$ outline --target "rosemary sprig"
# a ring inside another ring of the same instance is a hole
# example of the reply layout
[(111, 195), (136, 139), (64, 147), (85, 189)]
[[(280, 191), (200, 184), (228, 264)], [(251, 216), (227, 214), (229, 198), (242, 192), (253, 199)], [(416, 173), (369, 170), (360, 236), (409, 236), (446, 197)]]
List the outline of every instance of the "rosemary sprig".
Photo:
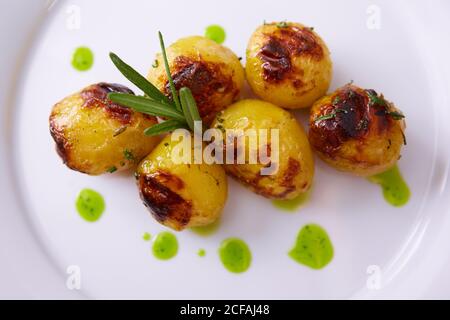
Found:
[(184, 116), (178, 111), (173, 108), (169, 107), (165, 104), (154, 101), (147, 98), (124, 93), (109, 93), (108, 98), (112, 101), (121, 105), (131, 108), (136, 111), (154, 116), (165, 117), (180, 121), (181, 122), (185, 122)]
[(172, 94), (172, 98), (175, 104), (176, 108), (180, 111), (182, 111), (182, 108), (179, 100), (177, 91), (172, 77), (171, 74), (166, 51), (164, 42), (163, 37), (161, 32), (158, 32), (160, 43), (163, 59), (165, 66), (166, 73), (168, 78), (170, 89)]
[(146, 129), (144, 132), (145, 135), (150, 136), (154, 136), (158, 135), (178, 129), (182, 128), (186, 128), (186, 125), (176, 120), (170, 119), (172, 120), (167, 120), (161, 123), (155, 125)]
[(136, 96), (131, 94), (119, 93), (108, 93), (108, 99), (114, 102), (139, 112), (168, 119), (168, 120), (148, 128), (143, 133), (148, 136), (154, 136), (175, 130), (181, 128), (186, 128), (194, 131), (194, 121), (201, 121), (196, 102), (190, 89), (186, 87), (181, 88), (179, 92), (177, 92), (170, 70), (163, 37), (159, 31), (159, 37), (165, 69), (166, 71), (172, 95), (172, 101), (168, 98), (157, 88), (130, 66), (113, 53), (110, 54), (111, 59), (115, 65), (124, 76), (142, 90), (147, 96)]
[(110, 57), (112, 61), (117, 68), (128, 80), (134, 84), (144, 92), (147, 96), (153, 100), (164, 103), (169, 105), (173, 105), (173, 103), (151, 83), (147, 79), (141, 75), (134, 69), (119, 58), (116, 54), (111, 52)]

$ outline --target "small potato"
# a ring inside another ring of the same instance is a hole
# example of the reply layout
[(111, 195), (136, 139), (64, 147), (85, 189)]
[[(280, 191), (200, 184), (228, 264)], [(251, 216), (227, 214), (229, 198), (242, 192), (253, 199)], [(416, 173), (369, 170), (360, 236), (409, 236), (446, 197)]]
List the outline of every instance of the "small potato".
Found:
[(319, 98), (326, 94), (332, 78), (332, 64), (329, 51), (326, 45), (319, 35), (310, 28), (298, 23), (286, 22), (263, 24), (254, 32), (249, 41), (247, 49), (246, 75), (249, 83), (254, 92), (262, 99), (282, 107), (292, 109), (309, 107)]
[[(244, 70), (237, 56), (229, 49), (209, 39), (198, 36), (192, 36), (177, 41), (166, 49), (171, 72), (175, 85), (178, 90), (182, 87), (186, 87), (190, 88), (197, 103), (200, 114), (204, 122), (210, 124), (216, 113), (237, 100), (244, 83)], [(161, 54), (158, 54), (155, 62), (149, 73), (148, 78), (152, 83), (168, 96), (171, 96), (163, 60)]]
[(404, 134), (405, 126), (404, 117), (393, 104), (384, 99), (383, 95), (379, 95), (373, 90), (365, 90), (353, 85), (346, 85), (333, 93), (317, 101), (311, 109), (309, 138), (312, 146), (321, 158), (327, 163), (339, 170), (345, 171), (360, 176), (370, 176), (383, 172), (395, 165), (400, 156), (401, 148), (406, 143)]
[(158, 142), (158, 138), (144, 136), (143, 131), (157, 123), (156, 118), (138, 113), (130, 109), (111, 102), (107, 97), (108, 92), (134, 93), (122, 85), (103, 83), (99, 83), (90, 86), (64, 99), (53, 107), (49, 120), (51, 134), (56, 144), (56, 150), (66, 165), (71, 169), (92, 175), (98, 175), (108, 172), (112, 172), (136, 167), (140, 160), (150, 152)]
[[(214, 222), (219, 218), (226, 201), (228, 189), (226, 175), (221, 165), (213, 164), (189, 164), (177, 163), (171, 155), (178, 142), (172, 142), (170, 136), (166, 136), (158, 146), (142, 161), (137, 170), (136, 176), (141, 198), (145, 205), (151, 212), (154, 218), (163, 225), (178, 231), (191, 227), (205, 226)], [(194, 153), (192, 150), (192, 158)]]
[[(279, 137), (278, 154), (279, 152), (278, 171), (270, 175), (261, 175), (261, 169), (268, 166), (261, 163), (251, 163), (247, 161), (243, 164), (225, 164), (225, 171), (247, 186), (255, 192), (267, 198), (276, 199), (291, 199), (306, 191), (311, 187), (314, 171), (314, 161), (307, 137), (303, 129), (294, 117), (288, 112), (270, 103), (257, 100), (241, 100), (219, 113), (211, 127), (225, 131), (232, 129), (243, 129), (244, 133), (250, 129), (255, 129), (259, 135), (259, 129), (278, 129)], [(267, 148), (267, 153), (271, 158), (275, 153), (275, 147), (271, 134), (269, 133), (266, 146), (259, 140), (256, 144), (258, 155), (261, 148)], [(245, 147), (246, 161), (251, 157), (247, 156), (256, 149), (251, 146), (250, 139), (246, 139)]]

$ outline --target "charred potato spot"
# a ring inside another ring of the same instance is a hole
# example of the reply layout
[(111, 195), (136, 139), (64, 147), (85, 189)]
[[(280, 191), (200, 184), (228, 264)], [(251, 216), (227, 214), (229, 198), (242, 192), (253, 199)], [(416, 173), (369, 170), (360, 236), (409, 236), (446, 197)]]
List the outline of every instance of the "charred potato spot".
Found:
[(285, 187), (287, 188), (287, 190), (291, 191), (296, 188), (295, 187), (294, 181), (296, 176), (300, 173), (300, 165), (299, 161), (296, 160), (290, 157), (289, 157), (288, 161), (287, 168), (284, 173), (282, 180), (280, 184)]
[[(268, 164), (252, 164), (247, 161), (243, 164), (225, 164), (226, 172), (258, 194), (270, 199), (291, 199), (308, 190), (312, 183), (314, 168), (314, 162), (307, 137), (299, 123), (289, 112), (269, 103), (257, 100), (242, 100), (230, 106), (217, 116), (212, 125), (213, 128), (221, 129), (264, 129), (268, 130), (279, 129), (279, 159), (272, 158)], [(261, 168), (269, 167), (273, 164), (278, 165), (278, 170), (271, 175), (261, 175)], [(269, 137), (269, 144), (261, 146), (267, 150), (267, 157), (275, 156), (273, 146)], [(250, 146), (246, 143), (244, 152), (247, 156), (250, 151)], [(258, 142), (258, 155), (260, 151)]]
[[(202, 120), (206, 123), (210, 123), (218, 112), (238, 99), (242, 88), (244, 84), (244, 70), (237, 56), (229, 49), (209, 39), (197, 36), (180, 39), (167, 48), (167, 55), (171, 72), (176, 88), (180, 89), (181, 87), (185, 86), (191, 89), (196, 100)], [(161, 54), (157, 54), (157, 62), (150, 70), (148, 76), (149, 81), (151, 82), (169, 97), (171, 96)]]
[[(167, 136), (139, 165), (136, 173), (137, 183), (144, 204), (152, 211), (152, 215), (162, 224), (178, 231), (190, 227), (203, 226), (214, 222), (220, 217), (227, 195), (227, 182), (225, 172), (220, 165), (195, 164), (174, 162), (172, 151), (178, 142), (171, 141), (171, 137)], [(207, 196), (204, 191), (208, 190)]]
[[(188, 57), (183, 56), (175, 57), (172, 75), (175, 86), (178, 90), (184, 87), (190, 88), (197, 103), (201, 118), (207, 118), (213, 115), (221, 109), (215, 104), (216, 95), (232, 95), (233, 101), (239, 96), (239, 89), (235, 87), (233, 80), (231, 75), (227, 75), (221, 70), (225, 67), (223, 63), (213, 63), (202, 61), (196, 61)], [(163, 90), (167, 96), (171, 97), (169, 82), (167, 80)]]
[(247, 79), (252, 89), (258, 96), (267, 101), (286, 108), (301, 108), (311, 106), (317, 99), (325, 94), (331, 81), (332, 65), (328, 48), (320, 37), (312, 29), (297, 23), (286, 23), (282, 28), (276, 23), (271, 23), (259, 27), (252, 35), (248, 43), (246, 71)]
[(151, 213), (157, 221), (171, 227), (176, 230), (182, 230), (190, 221), (192, 213), (192, 203), (183, 199), (176, 191), (179, 191), (183, 186), (183, 182), (178, 178), (166, 172), (158, 172), (158, 171), (153, 174), (143, 175), (139, 175), (138, 179), (140, 194), (145, 206), (151, 209)]
[(243, 168), (236, 170), (234, 167), (226, 166), (227, 173), (235, 179), (251, 189), (257, 194), (270, 199), (289, 199), (293, 198), (300, 193), (305, 192), (310, 188), (310, 181), (305, 181), (300, 187), (296, 181), (300, 173), (300, 163), (296, 160), (289, 157), (287, 167), (284, 172), (280, 174), (279, 185), (277, 185), (278, 177), (264, 176), (257, 172)]
[(319, 60), (323, 58), (323, 51), (315, 35), (310, 29), (306, 27), (289, 26), (285, 28), (281, 28), (272, 34), (264, 34), (267, 38), (266, 42), (262, 47), (258, 55), (264, 63), (262, 64), (264, 79), (267, 81), (279, 82), (286, 79), (291, 79), (294, 87), (299, 88), (303, 85), (302, 79), (296, 79), (296, 74), (303, 75), (303, 70), (297, 70), (292, 63), (292, 58), (296, 56), (308, 56), (315, 60)]
[(103, 108), (110, 117), (119, 121), (124, 124), (128, 124), (130, 123), (133, 112), (131, 109), (122, 106), (118, 104), (114, 103), (107, 98), (108, 93), (115, 92), (123, 93), (134, 94), (133, 91), (124, 86), (118, 84), (102, 83), (97, 83), (99, 84), (92, 85), (86, 88), (81, 91), (81, 96), (85, 102), (82, 107), (90, 108), (99, 107)]
[(330, 95), (321, 99), (315, 103), (311, 111), (309, 138), (312, 146), (324, 160), (339, 169), (352, 172), (358, 175), (368, 175), (375, 174), (388, 169), (397, 161), (403, 142), (403, 134), (404, 126), (403, 115), (399, 113), (393, 104), (387, 101), (373, 90), (365, 90), (353, 85), (346, 85)]
[[(346, 141), (350, 139), (361, 139), (367, 134), (371, 120), (370, 113), (370, 108), (367, 102), (367, 98), (363, 90), (359, 90), (349, 86), (331, 96), (332, 97), (331, 104), (323, 104), (318, 112), (318, 117), (311, 119), (310, 128), (310, 141), (313, 146), (323, 151), (331, 156)], [(328, 119), (327, 115), (331, 116)]]
[(119, 105), (113, 103), (107, 99), (107, 93), (114, 92), (132, 93), (132, 91), (121, 85), (104, 83), (98, 83), (90, 86), (62, 100), (53, 107), (49, 120), (50, 132), (55, 142), (57, 151), (65, 164), (71, 169), (84, 173), (95, 175), (123, 170), (134, 167), (144, 156), (150, 152), (159, 140), (158, 138), (143, 136), (143, 130), (157, 123), (156, 118), (141, 114)]

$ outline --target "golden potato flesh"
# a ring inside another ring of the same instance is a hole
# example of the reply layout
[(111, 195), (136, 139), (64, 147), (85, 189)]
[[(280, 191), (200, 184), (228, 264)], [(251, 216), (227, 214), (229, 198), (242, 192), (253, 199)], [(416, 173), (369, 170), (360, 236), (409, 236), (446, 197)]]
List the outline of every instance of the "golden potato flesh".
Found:
[(332, 64), (329, 51), (326, 45), (319, 35), (310, 28), (297, 23), (282, 22), (278, 23), (265, 24), (257, 29), (250, 38), (247, 49), (246, 75), (249, 83), (255, 94), (264, 100), (285, 108), (302, 108), (309, 107), (319, 98), (326, 94), (332, 78)]
[(226, 201), (228, 192), (226, 176), (222, 166), (216, 164), (208, 165), (204, 163), (200, 164), (179, 163), (172, 157), (173, 149), (179, 143), (171, 141), (171, 136), (166, 136), (158, 146), (139, 165), (136, 176), (141, 198), (145, 206), (149, 209), (156, 220), (166, 226), (178, 231), (190, 227), (204, 226), (212, 223), (219, 218)]
[(382, 95), (378, 95), (374, 90), (365, 90), (353, 85), (346, 85), (333, 93), (317, 101), (311, 109), (309, 139), (313, 148), (323, 160), (335, 168), (361, 176), (368, 176), (383, 172), (393, 166), (399, 158), (402, 146), (406, 143), (404, 133), (405, 125), (404, 116), (395, 108), (393, 104), (385, 100)]
[[(311, 187), (314, 171), (314, 162), (307, 136), (297, 120), (287, 111), (270, 103), (257, 100), (241, 100), (218, 114), (212, 126), (225, 132), (231, 130), (242, 129), (246, 132), (250, 132), (246, 129), (255, 129), (259, 135), (260, 129), (278, 129), (279, 143), (278, 154), (279, 152), (278, 170), (270, 175), (262, 175), (260, 170), (268, 165), (261, 163), (251, 163), (247, 161), (243, 164), (235, 163), (225, 165), (225, 171), (258, 194), (271, 199), (291, 199), (306, 191)], [(267, 148), (267, 153), (271, 158), (275, 153), (276, 145), (272, 144), (273, 139), (270, 133), (266, 146), (259, 141), (256, 145), (256, 151), (259, 155), (260, 148)], [(255, 152), (248, 138), (244, 150), (248, 160), (250, 152)], [(276, 162), (276, 158), (271, 160)], [(225, 149), (229, 146), (225, 145)]]
[[(237, 56), (229, 49), (209, 39), (198, 36), (192, 36), (177, 41), (167, 48), (167, 54), (172, 77), (173, 77), (176, 88), (187, 87), (191, 89), (199, 109), (200, 115), (205, 123), (210, 123), (214, 117), (216, 113), (237, 100), (244, 83), (244, 70)], [(148, 77), (149, 81), (151, 82), (169, 97), (171, 96), (163, 60), (161, 54), (158, 54), (154, 64), (150, 70)]]
[(64, 99), (53, 107), (49, 120), (51, 134), (56, 144), (56, 148), (58, 153), (68, 167), (74, 170), (93, 175), (122, 170), (134, 167), (158, 144), (159, 138), (145, 136), (142, 131), (158, 122), (156, 118), (138, 113), (130, 109), (111, 102), (106, 95), (111, 92), (133, 93), (127, 88), (118, 84), (99, 83), (90, 86)]

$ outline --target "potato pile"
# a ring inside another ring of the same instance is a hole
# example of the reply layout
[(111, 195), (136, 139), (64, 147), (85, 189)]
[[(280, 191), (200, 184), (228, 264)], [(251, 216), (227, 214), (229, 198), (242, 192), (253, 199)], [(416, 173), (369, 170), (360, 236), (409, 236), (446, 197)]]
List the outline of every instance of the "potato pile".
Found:
[[(238, 162), (236, 155), (231, 163), (197, 163), (193, 157), (189, 163), (174, 162), (173, 155), (176, 144), (170, 135), (163, 138), (143, 135), (143, 131), (166, 120), (138, 112), (108, 99), (108, 94), (114, 92), (133, 95), (131, 90), (121, 85), (105, 83), (94, 84), (64, 99), (53, 107), (49, 120), (51, 134), (56, 144), (57, 152), (69, 168), (86, 174), (95, 175), (136, 168), (135, 176), (142, 201), (158, 222), (177, 231), (210, 224), (219, 218), (225, 205), (228, 191), (226, 173), (265, 198), (284, 200), (294, 199), (310, 189), (313, 182), (314, 170), (313, 150), (325, 162), (337, 169), (361, 176), (370, 176), (384, 171), (394, 166), (406, 141), (404, 116), (394, 105), (375, 91), (348, 84), (327, 95), (332, 77), (332, 63), (329, 50), (320, 36), (311, 28), (299, 23), (287, 22), (275, 22), (262, 24), (251, 36), (247, 47), (245, 70), (236, 54), (229, 49), (205, 37), (195, 36), (180, 39), (156, 56), (146, 80), (164, 100), (176, 102), (178, 91), (189, 88), (198, 109), (197, 117), (203, 121), (203, 130), (211, 127), (225, 134), (215, 141), (215, 156), (230, 152), (228, 131), (237, 130), (268, 130), (277, 133), (277, 139), (271, 134), (263, 144), (259, 139), (256, 145), (245, 144), (244, 150), (232, 150), (245, 155), (265, 153), (270, 156), (276, 153), (279, 157), (267, 163)], [(308, 135), (289, 110), (311, 107)], [(240, 99), (245, 80), (260, 99)], [(262, 174), (263, 170), (273, 166), (277, 169), (272, 174)], [(188, 124), (189, 113), (183, 109), (178, 111), (185, 116)], [(188, 132), (188, 141), (194, 141), (195, 134)], [(196, 150), (192, 142), (192, 155)]]

